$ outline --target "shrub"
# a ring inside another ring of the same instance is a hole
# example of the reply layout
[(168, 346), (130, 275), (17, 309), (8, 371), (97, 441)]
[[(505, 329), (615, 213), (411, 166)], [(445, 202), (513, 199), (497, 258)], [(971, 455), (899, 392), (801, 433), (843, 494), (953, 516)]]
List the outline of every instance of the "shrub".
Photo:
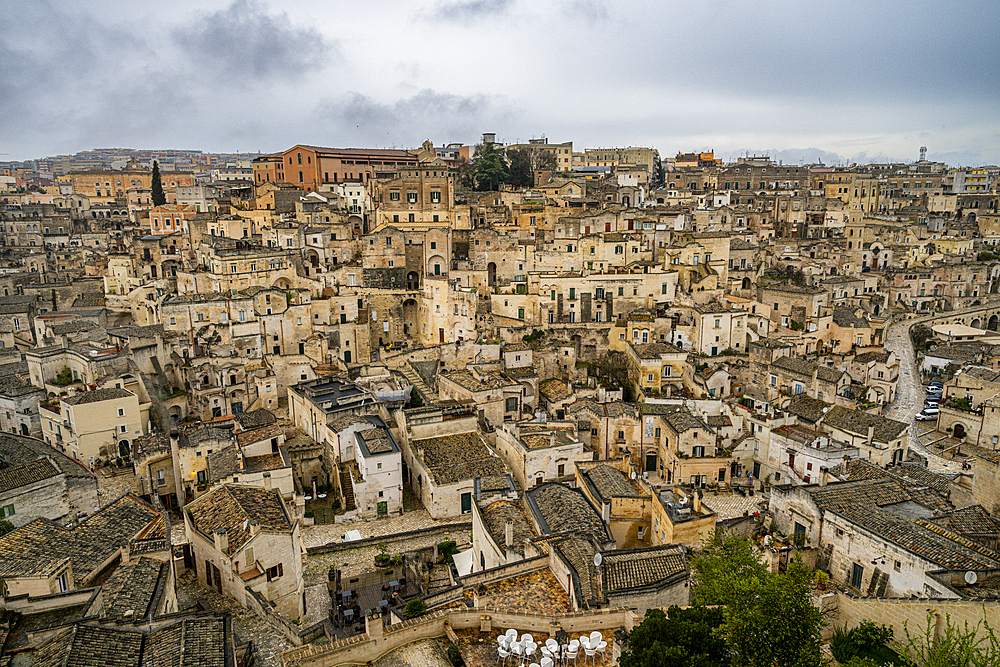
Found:
[(454, 667), (461, 667), (464, 663), (461, 652), (457, 646), (453, 644), (450, 644), (447, 649), (447, 655), (449, 660)]
[(427, 607), (423, 600), (415, 599), (407, 603), (404, 609), (408, 618), (415, 618), (427, 613)]
[(445, 562), (451, 564), (453, 561), (453, 556), (458, 553), (457, 543), (454, 540), (446, 539), (438, 544), (438, 550), (440, 555), (444, 558)]

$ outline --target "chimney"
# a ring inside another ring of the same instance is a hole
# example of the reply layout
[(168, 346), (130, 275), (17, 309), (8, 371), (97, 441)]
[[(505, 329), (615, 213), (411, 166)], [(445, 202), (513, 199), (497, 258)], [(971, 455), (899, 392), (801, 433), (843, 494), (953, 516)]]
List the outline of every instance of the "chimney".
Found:
[(265, 490), (270, 491), (272, 488), (271, 472), (263, 472), (263, 485)]
[(251, 537), (255, 536), (259, 533), (260, 529), (260, 524), (259, 520), (254, 519), (249, 521), (249, 530)]
[(505, 546), (509, 548), (513, 546), (514, 542), (514, 524), (511, 519), (506, 520), (504, 525), (505, 535)]
[(217, 550), (225, 555), (229, 556), (229, 547), (228, 534), (225, 529), (219, 528), (214, 531), (214, 543)]
[(182, 483), (181, 474), (181, 469), (179, 455), (179, 433), (176, 429), (169, 432), (169, 437), (171, 457), (171, 463), (176, 497), (179, 509), (183, 508), (185, 495), (185, 491)]
[(550, 447), (554, 447), (556, 443), (556, 437), (555, 432), (554, 430), (550, 432)]
[(872, 444), (874, 436), (874, 425), (869, 425), (868, 429), (867, 442), (869, 448)]
[(829, 474), (828, 468), (824, 466), (820, 467), (819, 484), (821, 488), (826, 486), (828, 482)]
[(702, 511), (701, 497), (700, 492), (695, 488), (692, 492), (692, 508), (695, 513), (701, 513)]

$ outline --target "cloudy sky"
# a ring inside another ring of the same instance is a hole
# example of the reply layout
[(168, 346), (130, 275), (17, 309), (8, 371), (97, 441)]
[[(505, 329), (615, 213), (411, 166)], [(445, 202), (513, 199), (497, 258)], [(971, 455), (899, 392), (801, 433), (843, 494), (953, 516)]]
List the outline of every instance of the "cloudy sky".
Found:
[(218, 151), (273, 152), (301, 142), (333, 146), (414, 146), (423, 141), (475, 143), (485, 130), (507, 143), (544, 135), (553, 141), (573, 140), (575, 148), (623, 145), (654, 146), (664, 155), (709, 148), (724, 156), (767, 151), (787, 161), (916, 159), (920, 145), (929, 146), (928, 158), (966, 165), (1000, 163), (1000, 56), (996, 33), (1000, 15), (996, 0), (942, 2), (910, 1), (645, 0), (369, 0), (365, 2), (234, 0), (115, 1), (31, 0), (0, 16), (0, 154), (0, 159), (26, 159), (99, 147), (184, 148)]

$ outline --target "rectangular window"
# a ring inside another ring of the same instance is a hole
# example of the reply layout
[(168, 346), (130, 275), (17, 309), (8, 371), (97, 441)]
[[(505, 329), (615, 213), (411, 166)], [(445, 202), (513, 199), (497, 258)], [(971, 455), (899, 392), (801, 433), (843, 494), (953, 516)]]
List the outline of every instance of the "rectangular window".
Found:
[(441, 199), (441, 193), (436, 191), (432, 191), (430, 196), (431, 202), (432, 203), (440, 203)]

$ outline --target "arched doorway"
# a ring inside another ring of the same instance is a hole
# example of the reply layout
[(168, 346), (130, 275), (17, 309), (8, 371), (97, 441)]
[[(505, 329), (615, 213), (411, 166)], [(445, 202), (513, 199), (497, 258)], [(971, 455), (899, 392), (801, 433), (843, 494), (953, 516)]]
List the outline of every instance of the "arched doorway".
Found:
[(487, 266), (487, 282), (490, 287), (496, 286), (496, 274), (497, 268), (496, 263), (490, 262)]
[(444, 259), (441, 255), (434, 255), (429, 259), (427, 267), (427, 274), (438, 276), (447, 274), (447, 266)]
[(419, 290), (419, 277), (418, 272), (412, 271), (407, 274), (407, 290), (413, 291), (415, 290)]
[(973, 319), (970, 323), (970, 327), (980, 329), (978, 328), (982, 328), (982, 322), (978, 317)]
[(129, 440), (125, 439), (121, 439), (117, 444), (118, 448), (119, 456), (124, 459), (131, 459), (131, 448)]
[(953, 428), (953, 437), (960, 439), (964, 438), (967, 432), (963, 424), (959, 423), (956, 423)]
[(987, 329), (993, 331), (998, 331), (998, 323), (1000, 323), (1000, 319), (997, 314), (990, 315), (987, 325)]
[(751, 285), (751, 281), (750, 281), (749, 277), (744, 277), (742, 281), (741, 286), (743, 290), (747, 290), (750, 289)]

